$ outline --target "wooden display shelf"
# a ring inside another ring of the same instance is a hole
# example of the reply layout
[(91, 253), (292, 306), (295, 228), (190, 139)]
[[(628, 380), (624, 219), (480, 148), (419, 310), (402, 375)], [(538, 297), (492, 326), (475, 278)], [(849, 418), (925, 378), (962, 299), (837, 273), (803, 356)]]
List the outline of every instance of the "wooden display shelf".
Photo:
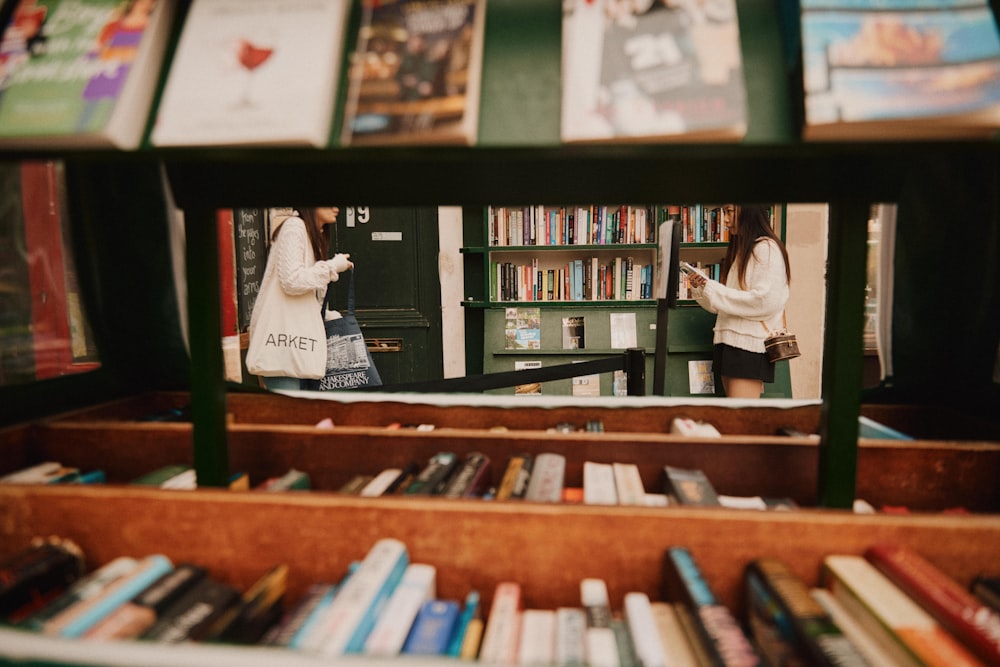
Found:
[[(424, 462), (442, 449), (463, 455), (480, 450), (492, 459), (492, 482), (498, 485), (508, 458), (522, 452), (555, 452), (567, 457), (566, 485), (581, 486), (584, 461), (637, 463), (647, 491), (660, 492), (664, 465), (704, 470), (720, 493), (737, 496), (790, 497), (803, 507), (817, 506), (818, 438), (776, 436), (779, 426), (814, 434), (820, 422), (819, 404), (775, 402), (776, 407), (722, 407), (710, 404), (688, 405), (636, 400), (635, 404), (541, 407), (521, 400), (516, 410), (501, 406), (409, 402), (391, 397), (355, 397), (350, 401), (313, 400), (270, 394), (230, 394), (227, 401), (227, 446), (230, 471), (248, 473), (252, 485), (295, 468), (309, 473), (316, 492), (334, 492), (357, 474), (375, 475), (383, 469)], [(0, 474), (51, 459), (86, 470), (103, 469), (110, 484), (121, 485), (158, 467), (175, 463), (193, 464), (191, 422), (140, 421), (143, 417), (186, 406), (189, 398), (185, 393), (154, 393), (113, 402), (0, 431)], [(1000, 512), (1000, 445), (988, 425), (965, 421), (964, 440), (858, 440), (857, 496), (877, 507), (902, 505), (914, 511), (939, 511), (960, 507), (972, 512)], [(865, 406), (863, 412), (893, 427), (916, 431), (925, 420), (930, 430), (942, 420), (939, 411), (888, 406)], [(688, 438), (668, 433), (670, 421), (680, 415), (713, 423), (723, 435), (719, 438)], [(603, 421), (605, 432), (553, 432), (555, 425), (567, 422), (581, 428), (589, 418)], [(434, 430), (391, 428), (393, 424), (435, 424)], [(317, 428), (315, 424), (329, 417), (334, 428)]]
[(244, 589), (276, 563), (289, 565), (289, 600), (298, 599), (312, 582), (336, 580), (381, 537), (396, 537), (407, 544), (412, 560), (437, 565), (440, 597), (461, 599), (470, 588), (479, 589), (488, 601), (497, 581), (520, 581), (530, 606), (549, 607), (579, 603), (579, 580), (590, 575), (606, 578), (613, 605), (619, 606), (626, 591), (641, 591), (661, 600), (660, 569), (664, 550), (673, 544), (690, 547), (720, 599), (736, 610), (742, 607), (740, 580), (744, 565), (753, 558), (769, 555), (785, 558), (799, 575), (815, 585), (822, 556), (834, 553), (860, 553), (873, 542), (894, 541), (912, 546), (964, 584), (991, 567), (1000, 547), (1000, 516), (856, 515), (842, 511), (763, 512), (721, 509), (593, 507), (518, 503), (487, 503), (461, 500), (384, 498), (377, 502), (355, 497), (303, 493), (263, 494), (210, 490), (191, 492), (116, 487), (12, 486), (0, 488), (0, 556), (8, 554), (38, 535), (58, 535), (76, 540), (94, 566), (120, 555), (162, 552), (175, 561), (203, 563), (215, 575)]

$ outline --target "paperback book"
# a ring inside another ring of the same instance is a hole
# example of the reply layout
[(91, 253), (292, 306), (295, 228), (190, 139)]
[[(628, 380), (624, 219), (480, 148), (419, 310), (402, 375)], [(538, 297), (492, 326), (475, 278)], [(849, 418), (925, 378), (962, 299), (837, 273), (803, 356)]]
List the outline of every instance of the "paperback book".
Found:
[(805, 109), (803, 135), (806, 140), (876, 140), (992, 137), (1000, 126), (1000, 33), (987, 0), (942, 0), (931, 3), (919, 0), (874, 0), (862, 4), (851, 0), (802, 0), (800, 14)]
[(746, 133), (747, 110), (736, 0), (724, 0), (707, 3), (624, 3), (607, 0), (574, 0), (564, 2), (562, 56), (562, 141), (567, 142), (673, 142), (740, 141)]
[(486, 0), (364, 0), (356, 48), (349, 63), (349, 86), (341, 138), (343, 145), (412, 144), (475, 144), (477, 138), (482, 54)]
[(143, 138), (175, 8), (175, 0), (17, 0), (0, 41), (0, 146), (7, 148), (113, 148), (129, 150), (137, 148)]
[(324, 147), (328, 144), (338, 86), (345, 25), (350, 4), (347, 0), (284, 3), (271, 0), (196, 0), (191, 4), (171, 66), (152, 132), (152, 143), (158, 146), (303, 146)]

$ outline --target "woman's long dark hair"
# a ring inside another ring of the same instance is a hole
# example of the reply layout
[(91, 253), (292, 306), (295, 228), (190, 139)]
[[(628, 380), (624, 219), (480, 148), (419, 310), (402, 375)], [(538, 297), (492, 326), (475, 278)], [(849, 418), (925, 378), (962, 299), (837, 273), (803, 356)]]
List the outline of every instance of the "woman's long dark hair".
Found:
[(730, 236), (727, 252), (724, 262), (725, 270), (724, 283), (733, 265), (738, 266), (738, 276), (740, 288), (745, 288), (745, 275), (750, 258), (759, 239), (765, 237), (774, 240), (781, 253), (785, 267), (786, 279), (790, 282), (790, 265), (787, 251), (784, 244), (773, 228), (770, 221), (770, 205), (739, 205), (737, 216), (737, 233)]
[[(327, 224), (321, 231), (316, 219), (315, 212), (315, 208), (311, 207), (298, 206), (293, 208), (298, 212), (298, 216), (305, 222), (306, 229), (312, 248), (315, 261), (329, 259), (328, 253), (330, 245), (329, 227)], [(275, 239), (283, 226), (283, 224), (276, 229), (272, 235), (272, 241)]]

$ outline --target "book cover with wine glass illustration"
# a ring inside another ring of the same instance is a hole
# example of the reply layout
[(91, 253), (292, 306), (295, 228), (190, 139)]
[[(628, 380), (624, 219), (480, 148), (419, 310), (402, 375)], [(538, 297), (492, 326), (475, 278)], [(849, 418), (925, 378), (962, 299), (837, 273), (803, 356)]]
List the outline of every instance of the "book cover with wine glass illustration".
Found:
[(186, 17), (150, 138), (156, 146), (310, 146), (323, 148), (328, 145), (339, 79), (345, 25), (350, 5), (349, 0), (325, 0), (321, 2), (286, 2), (279, 0), (194, 0)]
[(134, 149), (140, 145), (147, 123), (175, 7), (175, 0), (15, 0), (0, 39), (0, 146), (7, 148), (105, 148)]

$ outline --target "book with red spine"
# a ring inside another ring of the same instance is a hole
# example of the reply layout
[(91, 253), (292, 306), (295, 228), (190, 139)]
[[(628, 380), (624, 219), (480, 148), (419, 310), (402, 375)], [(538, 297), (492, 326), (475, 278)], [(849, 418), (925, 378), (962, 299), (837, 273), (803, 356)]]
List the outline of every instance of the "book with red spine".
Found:
[(870, 562), (913, 599), (980, 658), (990, 665), (1000, 665), (1000, 614), (983, 603), (955, 580), (915, 550), (902, 544), (882, 543), (870, 546), (863, 554)]

